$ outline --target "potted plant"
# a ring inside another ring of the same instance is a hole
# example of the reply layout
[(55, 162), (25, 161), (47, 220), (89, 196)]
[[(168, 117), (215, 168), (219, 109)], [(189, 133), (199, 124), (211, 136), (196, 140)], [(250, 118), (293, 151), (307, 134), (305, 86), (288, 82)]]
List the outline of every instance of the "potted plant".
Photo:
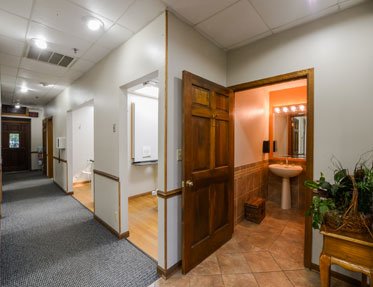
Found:
[(305, 186), (315, 191), (311, 205), (305, 214), (312, 217), (312, 226), (316, 229), (320, 229), (321, 225), (325, 224), (334, 229), (360, 233), (369, 232), (372, 237), (372, 225), (373, 213), (372, 209), (373, 203), (373, 152), (369, 152), (361, 156), (355, 167), (353, 174), (350, 174), (348, 170), (344, 168), (339, 161), (334, 158), (332, 160), (334, 167), (334, 172), (333, 183), (327, 181), (323, 173), (318, 180), (314, 181), (310, 180), (305, 180)]

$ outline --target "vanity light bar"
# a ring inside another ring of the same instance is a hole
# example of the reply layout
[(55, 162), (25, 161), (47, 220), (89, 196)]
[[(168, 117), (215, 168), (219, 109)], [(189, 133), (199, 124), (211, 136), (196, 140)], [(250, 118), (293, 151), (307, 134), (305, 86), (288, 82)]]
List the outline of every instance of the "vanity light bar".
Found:
[(273, 108), (274, 113), (288, 113), (305, 112), (306, 110), (306, 104), (299, 104), (295, 105), (279, 106)]

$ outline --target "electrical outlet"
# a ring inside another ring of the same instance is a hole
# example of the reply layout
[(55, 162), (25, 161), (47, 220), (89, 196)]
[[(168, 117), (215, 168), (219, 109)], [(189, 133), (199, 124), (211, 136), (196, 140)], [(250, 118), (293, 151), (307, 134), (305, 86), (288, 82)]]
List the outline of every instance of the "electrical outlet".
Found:
[(182, 161), (182, 149), (177, 149), (177, 161)]

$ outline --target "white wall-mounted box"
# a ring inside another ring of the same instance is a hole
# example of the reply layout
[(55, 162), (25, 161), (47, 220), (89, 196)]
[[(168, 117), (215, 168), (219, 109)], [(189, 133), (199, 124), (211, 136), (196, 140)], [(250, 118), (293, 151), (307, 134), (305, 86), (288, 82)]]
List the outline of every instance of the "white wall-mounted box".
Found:
[(59, 149), (65, 149), (66, 147), (66, 137), (57, 137), (56, 140), (56, 148)]

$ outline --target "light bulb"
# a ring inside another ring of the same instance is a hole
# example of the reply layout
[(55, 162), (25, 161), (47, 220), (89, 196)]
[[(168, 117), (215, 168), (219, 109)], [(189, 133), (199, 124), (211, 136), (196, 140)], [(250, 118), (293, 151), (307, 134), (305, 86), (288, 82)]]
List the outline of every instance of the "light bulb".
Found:
[(288, 107), (283, 107), (282, 110), (283, 112), (287, 113), (289, 111)]
[(22, 94), (23, 93), (27, 93), (28, 92), (28, 88), (26, 86), (22, 86), (20, 90)]
[(280, 113), (281, 111), (282, 110), (278, 107), (277, 107), (275, 108), (274, 109), (275, 113)]
[(96, 31), (102, 28), (103, 24), (104, 23), (100, 20), (96, 18), (88, 18), (87, 22), (86, 23), (88, 28), (93, 31)]
[(295, 112), (297, 109), (297, 107), (295, 106), (291, 106), (290, 108), (292, 112)]
[(37, 39), (33, 39), (35, 45), (39, 48), (44, 50), (45, 49), (48, 47), (47, 42), (46, 43), (45, 39), (39, 38), (35, 38)]
[(305, 106), (304, 105), (300, 105), (299, 108), (302, 112), (303, 111), (305, 110)]

